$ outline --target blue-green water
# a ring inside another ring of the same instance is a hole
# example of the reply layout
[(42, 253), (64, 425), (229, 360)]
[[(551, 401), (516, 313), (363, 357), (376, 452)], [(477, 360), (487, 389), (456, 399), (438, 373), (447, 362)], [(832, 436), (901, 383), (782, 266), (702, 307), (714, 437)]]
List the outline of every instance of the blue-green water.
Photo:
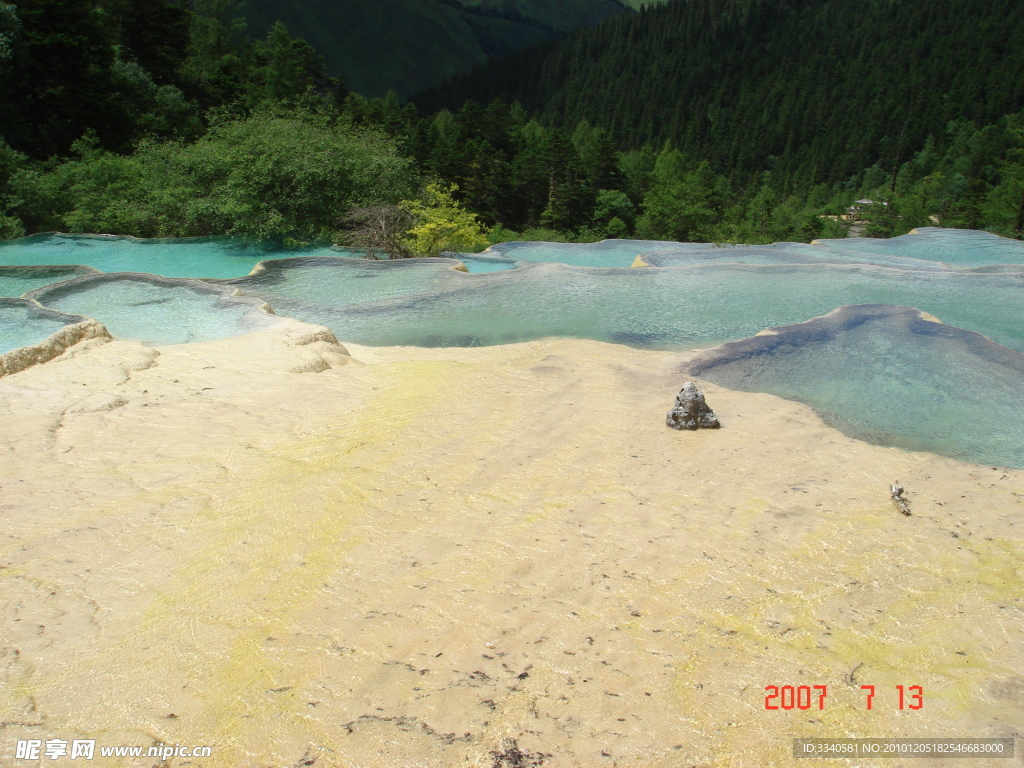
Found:
[[(776, 334), (726, 344), (701, 355), (686, 367), (691, 374), (733, 389), (772, 393), (809, 404), (829, 422), (852, 436), (872, 442), (935, 452), (978, 463), (1006, 464), (1024, 451), (1024, 421), (1020, 419), (1024, 392), (1024, 356), (962, 329), (921, 320), (916, 310), (878, 305), (847, 307), (836, 314), (776, 330)], [(858, 365), (853, 376), (850, 369), (853, 361)]]
[[(95, 235), (70, 235), (51, 233), (0, 242), (0, 291), (15, 290), (18, 284), (5, 282), (2, 270), (7, 266), (34, 266), (73, 265), (107, 273), (120, 272), (139, 272), (164, 276), (209, 279), (230, 279), (248, 275), (258, 263), (278, 259), (328, 257), (360, 258), (363, 252), (341, 247), (311, 247), (292, 250), (259, 246), (229, 237), (217, 237), (168, 240), (145, 240), (127, 237)], [(461, 258), (471, 272), (488, 272), (510, 269), (516, 266), (514, 261), (489, 254), (468, 254)]]
[(30, 267), (0, 266), (0, 297), (6, 297), (17, 298), (27, 292), (43, 286), (72, 279), (79, 276), (95, 273), (93, 268), (82, 266)]
[(202, 342), (239, 335), (268, 327), (279, 319), (258, 309), (260, 302), (228, 295), (228, 291), (198, 281), (182, 280), (160, 280), (131, 273), (125, 274), (87, 276), (34, 291), (29, 296), (48, 307), (63, 312), (91, 317), (100, 321), (114, 337), (135, 339), (157, 345)]
[(858, 263), (912, 270), (978, 270), (1024, 272), (1024, 243), (984, 232), (930, 228), (922, 228), (915, 234), (884, 240), (868, 238), (853, 238), (817, 241), (813, 244), (793, 243), (778, 243), (770, 245), (752, 245), (677, 244), (668, 247), (664, 244), (648, 253), (642, 254), (642, 259), (653, 266), (678, 266), (715, 263), (770, 264)]
[[(591, 269), (539, 263), (518, 270), (487, 275), (468, 275), (439, 271), (430, 276), (431, 290), (415, 294), (404, 284), (394, 298), (365, 302), (352, 302), (347, 270), (341, 268), (315, 288), (334, 297), (332, 305), (302, 298), (297, 292), (237, 280), (234, 285), (267, 301), (280, 313), (329, 326), (339, 338), (370, 345), (471, 346), (522, 341), (549, 336), (580, 337), (657, 349), (677, 349), (706, 346), (749, 336), (771, 326), (800, 322), (848, 304), (882, 303), (915, 306), (959, 327), (983, 333), (1012, 348), (1024, 351), (1024, 275), (902, 271), (862, 265), (780, 265), (768, 266), (720, 265), (658, 269)], [(387, 291), (372, 287), (378, 278), (364, 277), (367, 294), (378, 298)], [(293, 280), (301, 284), (304, 267), (296, 264)]]
[[(275, 321), (255, 307), (264, 300), (279, 314), (328, 326), (342, 340), (371, 345), (488, 345), (555, 336), (589, 338), (655, 349), (705, 347), (751, 337), (764, 328), (797, 324), (851, 304), (913, 307), (942, 319), (952, 334), (924, 333), (894, 310), (825, 337), (790, 332), (794, 353), (778, 356), (770, 366), (759, 356), (730, 361), (729, 381), (810, 403), (840, 428), (863, 439), (936, 451), (970, 460), (1024, 467), (1024, 405), (1016, 363), (993, 364), (991, 355), (979, 357), (977, 339), (1011, 356), (1024, 352), (1024, 243), (984, 233), (932, 228), (893, 240), (856, 239), (763, 246), (729, 246), (617, 240), (597, 244), (507, 243), (462, 259), (472, 274), (454, 270), (455, 260), (366, 261), (336, 248), (265, 251), (222, 238), (182, 241), (149, 241), (104, 237), (39, 236), (0, 245), (0, 265), (81, 264), (105, 272), (127, 269), (174, 277), (203, 277), (208, 283), (115, 274), (80, 278), (30, 293), (49, 307), (97, 318), (115, 335), (161, 344), (203, 340), (245, 333)], [(6, 274), (11, 290), (79, 274), (74, 271)], [(46, 329), (27, 323), (18, 338), (35, 339)], [(970, 382), (971, 402), (956, 396), (962, 382)], [(650, 267), (629, 269), (639, 254)], [(876, 400), (888, 404), (874, 412), (865, 405)], [(0, 321), (11, 327), (22, 322), (10, 315)], [(233, 300), (226, 295), (237, 288), (246, 298)], [(965, 418), (985, 429), (965, 429)], [(896, 357), (899, 368), (878, 362)]]
[(264, 248), (226, 237), (173, 240), (143, 240), (134, 238), (92, 235), (43, 234), (0, 243), (0, 265), (85, 265), (101, 272), (140, 272), (170, 277), (215, 278), (232, 278), (247, 275), (260, 261), (297, 256), (337, 255), (344, 249), (324, 248), (310, 248), (297, 252)]
[[(833, 264), (840, 265), (861, 264), (890, 267), (904, 270), (947, 271), (952, 268), (940, 262), (900, 256), (892, 253), (869, 254), (851, 250), (836, 250), (823, 245), (810, 245), (798, 243), (779, 243), (771, 245), (744, 245), (704, 246), (675, 250), (663, 250), (641, 254), (643, 261), (654, 267), (668, 267), (719, 264), (772, 265), (818, 264)], [(1007, 267), (1012, 271), (1020, 271), (1017, 266)]]
[(606, 268), (629, 268), (640, 253), (679, 249), (683, 244), (658, 241), (608, 240), (599, 243), (587, 244), (536, 242), (520, 242), (504, 243), (490, 247), (486, 254), (524, 262), (541, 263), (558, 263), (574, 266)]
[(415, 294), (428, 294), (460, 280), (473, 280), (464, 273), (452, 270), (456, 262), (446, 259), (406, 259), (392, 262), (345, 258), (298, 258), (269, 262), (254, 275), (225, 282), (249, 295), (260, 296), (266, 300), (288, 298), (326, 307), (344, 306)]
[(30, 301), (25, 300), (0, 298), (0, 355), (18, 348), (39, 343), (68, 324), (79, 322), (83, 318), (63, 315), (36, 306)]
[(521, 266), (520, 262), (494, 254), (487, 253), (485, 254), (462, 254), (458, 258), (467, 268), (470, 273), (484, 273), (509, 270)]
[(1024, 243), (984, 232), (964, 230), (933, 228), (920, 228), (916, 233), (886, 240), (867, 238), (849, 238), (838, 240), (823, 240), (818, 242), (829, 249), (855, 257), (876, 260), (880, 257), (891, 256), (941, 262), (953, 267), (962, 269), (1005, 264), (1024, 265)]

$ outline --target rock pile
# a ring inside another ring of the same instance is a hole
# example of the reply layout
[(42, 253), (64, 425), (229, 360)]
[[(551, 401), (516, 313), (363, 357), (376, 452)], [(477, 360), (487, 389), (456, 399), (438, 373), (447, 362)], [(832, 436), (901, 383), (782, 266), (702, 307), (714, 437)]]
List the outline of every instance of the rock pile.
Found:
[(890, 485), (891, 497), (899, 512), (906, 516), (911, 516), (910, 504), (909, 500), (904, 496), (905, 490), (897, 480)]
[(706, 403), (703, 393), (697, 389), (693, 382), (686, 382), (677, 397), (673, 408), (668, 412), (666, 422), (669, 427), (679, 430), (695, 430), (699, 428), (721, 428), (721, 423)]

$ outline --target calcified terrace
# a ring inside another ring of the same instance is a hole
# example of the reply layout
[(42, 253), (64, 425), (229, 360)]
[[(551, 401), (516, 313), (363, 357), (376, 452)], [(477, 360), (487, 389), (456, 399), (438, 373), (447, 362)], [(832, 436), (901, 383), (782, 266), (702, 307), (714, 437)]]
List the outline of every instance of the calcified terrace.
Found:
[[(297, 252), (273, 252), (214, 239), (155, 241), (97, 237), (36, 236), (0, 247), (0, 259), (36, 264), (78, 258), (103, 271), (120, 270), (133, 259), (148, 270), (205, 277), (203, 281), (119, 272), (79, 277), (32, 290), (24, 295), (63, 312), (96, 318), (116, 337), (161, 344), (229, 337), (275, 322), (266, 311), (325, 326), (345, 341), (371, 345), (478, 346), (552, 337), (589, 338), (648, 349), (682, 350), (740, 340), (773, 326), (796, 325), (844, 306), (873, 305), (913, 307), (942, 321), (953, 332), (940, 337), (921, 326), (848, 328), (824, 347), (805, 333), (786, 337), (800, 340), (799, 354), (757, 354), (730, 375), (732, 386), (777, 394), (811, 404), (828, 422), (854, 436), (882, 444), (931, 451), (979, 463), (1024, 467), (1024, 399), (1012, 394), (1022, 386), (1014, 355), (1024, 349), (1024, 244), (980, 232), (930, 229), (890, 241), (858, 239), (748, 247), (617, 240), (591, 245), (505, 243), (484, 254), (454, 259), (378, 262), (356, 259), (345, 249), (308, 249)], [(1006, 365), (977, 361), (968, 334), (983, 334), (1002, 348)]]
[[(547, 340), (471, 349), (341, 347), (325, 330), (284, 319), (270, 329), (207, 343), (151, 347), (124, 340), (83, 342), (55, 360), (0, 379), (3, 514), (0, 522), (0, 604), (5, 632), (0, 763), (9, 764), (17, 738), (96, 739), (99, 744), (210, 744), (215, 752), (203, 765), (490, 766), (512, 746), (546, 765), (756, 766), (789, 764), (793, 736), (1020, 735), (1024, 684), (1021, 583), (1024, 474), (848, 439), (801, 404), (701, 383), (724, 429), (685, 434), (664, 428), (664, 416), (693, 353), (638, 350), (589, 340)], [(824, 709), (765, 710), (767, 686), (826, 685)], [(907, 488), (913, 515), (898, 515), (887, 493), (895, 477)], [(923, 709), (898, 709), (897, 686), (923, 686)], [(876, 685), (874, 708), (867, 711), (861, 684)]]
[[(742, 264), (738, 248), (710, 265), (599, 268), (518, 262), (494, 274), (459, 274), (444, 262), (392, 265), (303, 258), (218, 284), (109, 275), (42, 290), (39, 301), (85, 306), (119, 332), (74, 315), (57, 332), (91, 322), (96, 335), (71, 342), (52, 360), (0, 377), (0, 608), (4, 630), (0, 765), (13, 764), (18, 739), (95, 739), (98, 745), (212, 745), (210, 759), (169, 758), (168, 766), (505, 766), (758, 766), (791, 764), (793, 737), (1016, 736), (1024, 735), (1024, 597), (1024, 472), (852, 439), (857, 423), (828, 409), (875, 382), (891, 398), (878, 407), (886, 424), (923, 389), (935, 404), (954, 391), (994, 392), (1019, 380), (1019, 314), (997, 304), (1019, 299), (1013, 261), (905, 269), (867, 264)], [(665, 413), (683, 381), (695, 376), (724, 427), (683, 434), (664, 427)], [(796, 288), (837, 284), (820, 300), (883, 291), (946, 303), (961, 325), (916, 303), (816, 311)], [(554, 280), (562, 289), (521, 305), (514, 344), (497, 345), (491, 319)], [(385, 334), (434, 333), (441, 347), (360, 345), (375, 320)], [(521, 339), (570, 324), (597, 336), (631, 328), (630, 345), (581, 338)], [(769, 687), (815, 690), (814, 700), (772, 710)], [(215, 338), (191, 343), (131, 339), (148, 333), (208, 329)], [(983, 400), (1006, 435), (1020, 424), (1012, 405)], [(899, 707), (898, 687), (921, 686), (922, 708)], [(893, 480), (904, 486), (912, 515), (901, 515), (888, 495)], [(636, 259), (621, 242), (596, 249), (600, 259)], [(768, 393), (739, 391), (748, 384), (808, 400), (815, 408)], [(774, 275), (774, 302), (750, 303)], [(675, 248), (705, 261), (712, 248)], [(318, 313), (319, 323), (297, 322), (298, 310)], [(449, 346), (468, 335), (491, 346)], [(974, 766), (1020, 764), (981, 758)], [(875, 686), (872, 710), (861, 685)], [(871, 433), (874, 442), (909, 440)], [(378, 292), (371, 303), (345, 303)]]

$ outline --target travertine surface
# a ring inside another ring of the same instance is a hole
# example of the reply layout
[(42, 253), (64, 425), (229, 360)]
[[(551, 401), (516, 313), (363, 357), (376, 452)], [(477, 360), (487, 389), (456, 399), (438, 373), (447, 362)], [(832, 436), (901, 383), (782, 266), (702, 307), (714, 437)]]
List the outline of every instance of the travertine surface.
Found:
[(65, 326), (41, 342), (9, 351), (0, 355), (0, 378), (55, 359), (74, 345), (91, 340), (108, 340), (112, 337), (104, 326), (92, 319), (83, 319), (83, 321)]
[[(211, 745), (213, 758), (162, 762), (167, 766), (488, 766), (513, 742), (546, 766), (790, 766), (792, 736), (971, 736), (1024, 734), (1024, 473), (859, 444), (828, 428), (809, 409), (770, 396), (738, 393), (700, 382), (724, 427), (682, 434), (664, 427), (664, 413), (686, 377), (677, 370), (688, 355), (641, 351), (589, 341), (552, 340), (478, 349), (340, 348), (315, 327), (288, 321), (266, 331), (223, 341), (155, 350), (127, 342), (86, 342), (54, 361), (0, 379), (0, 766), (13, 765), (16, 739), (96, 739), (99, 745)], [(765, 711), (765, 685), (828, 685), (825, 710)], [(896, 686), (924, 686), (925, 708), (899, 711)], [(905, 485), (914, 515), (898, 515), (889, 498), (889, 482)], [(96, 756), (93, 766), (152, 766), (159, 761)], [(1020, 741), (1016, 760), (977, 760), (968, 765), (1024, 765)], [(877, 686), (873, 711), (865, 710), (861, 684)]]

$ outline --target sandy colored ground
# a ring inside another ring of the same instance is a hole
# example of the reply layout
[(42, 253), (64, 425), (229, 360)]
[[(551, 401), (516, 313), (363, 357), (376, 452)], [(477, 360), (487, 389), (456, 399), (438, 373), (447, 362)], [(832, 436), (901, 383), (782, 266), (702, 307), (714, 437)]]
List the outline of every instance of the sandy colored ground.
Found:
[[(155, 350), (127, 342), (87, 342), (55, 361), (0, 379), (0, 766), (13, 766), (16, 739), (96, 739), (99, 745), (211, 745), (213, 758), (43, 760), (40, 765), (291, 767), (509, 766), (513, 739), (528, 766), (792, 766), (792, 736), (1018, 736), (1015, 760), (819, 761), (807, 765), (1024, 766), (1024, 473), (864, 445), (825, 426), (809, 409), (775, 398), (703, 386), (725, 429), (682, 434), (664, 427), (664, 415), (686, 377), (676, 372), (684, 354), (645, 352), (590, 341), (550, 340), (482, 349), (349, 348), (352, 361), (313, 327), (287, 321), (274, 329), (231, 340)], [(825, 710), (765, 711), (765, 685), (828, 685)], [(914, 516), (901, 517), (888, 499), (888, 483), (897, 477), (907, 488)], [(924, 709), (899, 711), (896, 685), (923, 685)], [(873, 711), (865, 710), (861, 683), (877, 686)]]

